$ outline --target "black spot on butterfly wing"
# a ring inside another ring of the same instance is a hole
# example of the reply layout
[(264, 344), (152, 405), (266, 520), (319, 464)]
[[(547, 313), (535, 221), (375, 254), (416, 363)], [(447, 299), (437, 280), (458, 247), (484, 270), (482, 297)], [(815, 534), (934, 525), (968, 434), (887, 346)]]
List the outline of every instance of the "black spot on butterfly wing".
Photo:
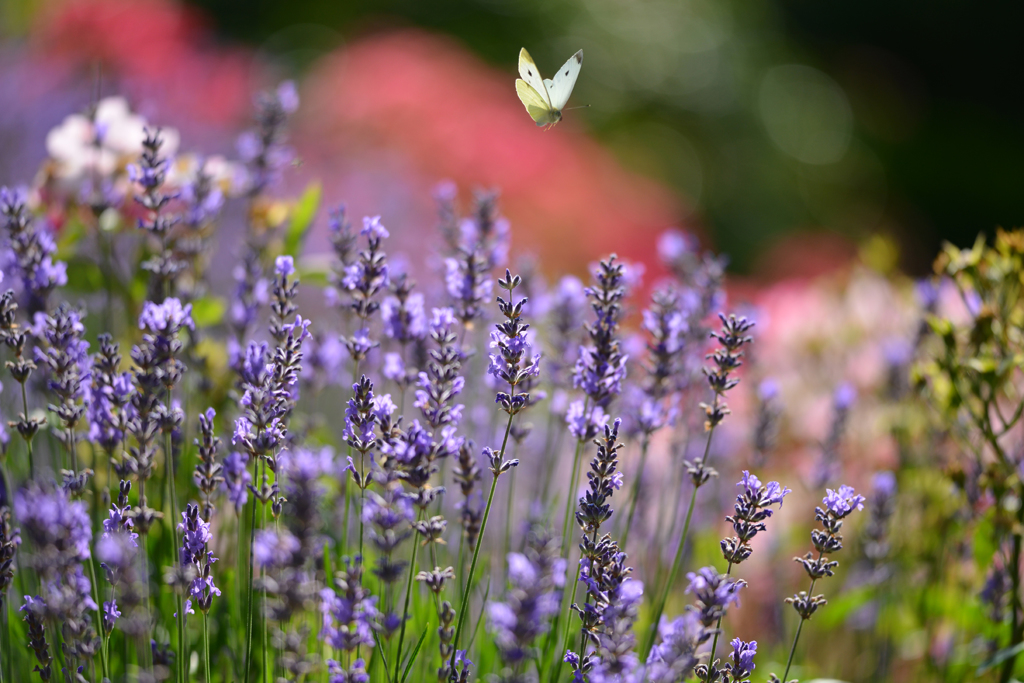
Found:
[(569, 71), (567, 70), (565, 73), (566, 77), (567, 76), (569, 75)]

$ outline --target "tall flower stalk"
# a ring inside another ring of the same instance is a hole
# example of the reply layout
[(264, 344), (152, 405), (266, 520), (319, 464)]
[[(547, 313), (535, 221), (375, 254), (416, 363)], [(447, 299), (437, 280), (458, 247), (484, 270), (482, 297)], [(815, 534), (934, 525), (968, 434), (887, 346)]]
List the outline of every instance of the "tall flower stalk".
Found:
[[(838, 562), (829, 557), (842, 549), (842, 537), (840, 532), (845, 518), (855, 511), (863, 509), (865, 500), (864, 496), (856, 494), (852, 487), (844, 485), (835, 490), (827, 489), (823, 502), (823, 507), (815, 507), (815, 519), (821, 523), (822, 529), (813, 529), (811, 535), (812, 543), (817, 553), (816, 558), (813, 552), (808, 552), (805, 556), (794, 558), (796, 562), (800, 563), (810, 579), (810, 585), (807, 591), (801, 591), (786, 600), (799, 615), (800, 619), (789, 654), (785, 671), (781, 681), (789, 681), (788, 677), (804, 623), (812, 617), (827, 602), (823, 595), (814, 595), (814, 588), (819, 579), (833, 576)], [(770, 683), (778, 683), (780, 679), (771, 674)]]
[(500, 295), (497, 299), (499, 310), (506, 320), (495, 325), (498, 334), (496, 338), (500, 360), (492, 358), (491, 373), (507, 384), (510, 390), (497, 392), (495, 401), (508, 416), (507, 422), (500, 450), (496, 452), (489, 448), (484, 447), (484, 453), (488, 458), (492, 480), (481, 522), (480, 537), (474, 548), (467, 580), (462, 595), (452, 648), (450, 668), (453, 673), (456, 669), (456, 661), (460, 639), (465, 623), (479, 555), (499, 477), (519, 464), (518, 460), (505, 460), (505, 453), (514, 416), (526, 405), (529, 395), (525, 393), (517, 393), (517, 389), (527, 378), (538, 374), (537, 358), (529, 355), (530, 350), (526, 335), (529, 326), (521, 317), (526, 297), (514, 303), (514, 290), (523, 282), (518, 275), (513, 276), (507, 268), (505, 278), (498, 280), (498, 285), (509, 293), (507, 302)]
[(693, 487), (682, 532), (666, 582), (659, 594), (654, 608), (652, 622), (644, 649), (645, 654), (651, 651), (657, 633), (658, 625), (681, 565), (698, 490), (713, 476), (717, 476), (717, 472), (708, 466), (708, 459), (715, 430), (729, 412), (725, 399), (726, 394), (740, 382), (732, 375), (742, 365), (743, 347), (753, 339), (746, 334), (755, 324), (741, 316), (718, 314), (723, 326), (720, 331), (711, 335), (719, 342), (720, 348), (708, 355), (714, 364), (703, 369), (713, 396), (711, 404), (700, 403), (705, 413), (705, 430), (707, 434), (703, 455), (694, 462), (684, 462)]

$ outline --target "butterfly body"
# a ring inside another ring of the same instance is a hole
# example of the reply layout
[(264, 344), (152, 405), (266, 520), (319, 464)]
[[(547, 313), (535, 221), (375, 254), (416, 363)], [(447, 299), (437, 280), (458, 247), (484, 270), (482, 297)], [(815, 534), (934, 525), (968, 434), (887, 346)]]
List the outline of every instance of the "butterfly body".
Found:
[(521, 78), (516, 81), (517, 93), (528, 113), (538, 126), (549, 128), (561, 121), (562, 111), (570, 96), (581, 69), (583, 54), (581, 50), (574, 54), (559, 70), (553, 79), (542, 79), (532, 58), (524, 47), (519, 54), (519, 71)]

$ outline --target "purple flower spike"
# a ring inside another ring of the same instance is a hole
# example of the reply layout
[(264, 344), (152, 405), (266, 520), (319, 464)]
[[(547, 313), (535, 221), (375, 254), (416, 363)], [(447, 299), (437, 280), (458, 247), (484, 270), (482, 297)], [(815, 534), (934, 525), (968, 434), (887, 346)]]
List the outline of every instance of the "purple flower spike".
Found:
[(753, 660), (757, 649), (757, 641), (744, 642), (738, 638), (734, 638), (731, 642), (733, 648), (731, 665), (733, 680), (737, 682), (747, 680), (750, 676), (755, 667)]
[(792, 491), (774, 481), (764, 485), (756, 476), (745, 470), (742, 479), (736, 485), (742, 489), (735, 505), (735, 514), (726, 518), (733, 526), (735, 536), (721, 540), (720, 544), (725, 559), (732, 564), (739, 564), (749, 557), (752, 551), (750, 541), (761, 531), (765, 530), (765, 520), (773, 515), (772, 504), (781, 507), (785, 496)]
[(293, 257), (285, 255), (276, 258), (275, 263), (275, 273), (285, 277), (291, 276), (295, 271), (294, 262)]
[(826, 495), (823, 499), (823, 503), (830, 512), (836, 517), (841, 519), (847, 516), (855, 510), (862, 510), (864, 506), (865, 497), (860, 495), (855, 494), (853, 487), (842, 485), (838, 490), (826, 489)]

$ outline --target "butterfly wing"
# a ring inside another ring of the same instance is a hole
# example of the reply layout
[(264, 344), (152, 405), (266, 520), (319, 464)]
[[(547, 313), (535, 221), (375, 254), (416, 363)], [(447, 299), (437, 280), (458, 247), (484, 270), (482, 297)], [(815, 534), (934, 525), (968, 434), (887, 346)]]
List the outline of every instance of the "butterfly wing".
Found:
[(553, 79), (544, 79), (543, 83), (547, 92), (551, 106), (554, 110), (561, 111), (568, 101), (576, 82), (582, 66), (583, 51), (579, 50), (558, 70)]
[(522, 48), (519, 57), (519, 72), (522, 79), (537, 93), (539, 98), (543, 101), (545, 108), (551, 109), (551, 102), (543, 81), (537, 68), (532, 58), (524, 47)]
[(524, 105), (528, 113), (538, 126), (552, 125), (558, 122), (560, 117), (533, 87), (525, 81), (521, 79), (516, 79), (516, 86), (517, 94)]

